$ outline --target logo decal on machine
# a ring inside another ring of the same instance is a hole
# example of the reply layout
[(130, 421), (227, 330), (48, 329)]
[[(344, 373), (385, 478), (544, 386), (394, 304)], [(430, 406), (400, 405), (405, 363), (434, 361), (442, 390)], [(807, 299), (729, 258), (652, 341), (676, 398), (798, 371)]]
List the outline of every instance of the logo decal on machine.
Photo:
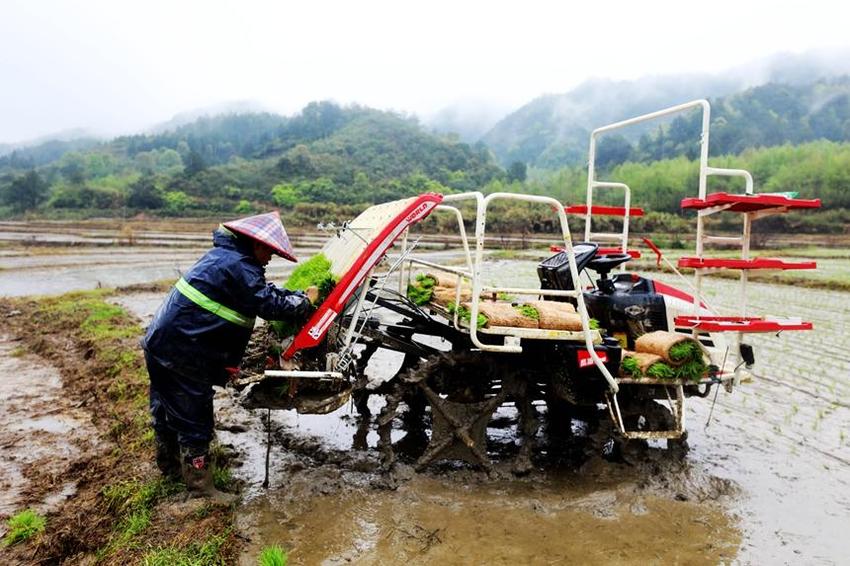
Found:
[[(590, 353), (586, 350), (577, 350), (577, 356), (578, 364), (579, 368), (585, 368), (594, 365), (593, 359)], [(597, 351), (597, 355), (602, 362), (608, 362), (607, 352), (603, 352)]]

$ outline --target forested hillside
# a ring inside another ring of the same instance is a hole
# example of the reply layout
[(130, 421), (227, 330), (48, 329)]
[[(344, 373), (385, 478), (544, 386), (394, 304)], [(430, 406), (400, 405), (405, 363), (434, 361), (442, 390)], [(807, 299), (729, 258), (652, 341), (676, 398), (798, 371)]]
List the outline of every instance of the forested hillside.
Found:
[(164, 133), (121, 137), (84, 151), (71, 151), (47, 160), (41, 157), (45, 150), (41, 146), (11, 153), (0, 159), (0, 188), (9, 213), (37, 208), (50, 209), (153, 210), (168, 214), (208, 213), (218, 211), (249, 212), (276, 204), (288, 206), (305, 202), (363, 203), (398, 198), (428, 190), (471, 190), (506, 175), (483, 145), (473, 146), (426, 132), (415, 119), (362, 107), (342, 107), (328, 101), (308, 105), (301, 113), (290, 118), (267, 113), (230, 115), (204, 118)]
[[(364, 206), (427, 191), (447, 192), (468, 190), (529, 192), (554, 196), (566, 203), (583, 202), (586, 182), (585, 147), (539, 146), (541, 160), (553, 159), (551, 168), (531, 167), (519, 159), (502, 170), (487, 145), (460, 143), (456, 137), (431, 134), (414, 118), (357, 106), (344, 107), (328, 102), (316, 102), (290, 118), (268, 113), (234, 114), (202, 118), (167, 131), (116, 138), (109, 142), (52, 142), (0, 157), (0, 215), (8, 216), (30, 211), (50, 216), (132, 215), (141, 212), (170, 216), (246, 214), (277, 206), (294, 222), (310, 223), (350, 217)], [(747, 169), (753, 173), (757, 191), (798, 191), (803, 198), (822, 198), (824, 214), (808, 216), (797, 229), (841, 232), (847, 224), (850, 199), (850, 77), (801, 84), (769, 84), (712, 100), (711, 165)], [(597, 161), (599, 179), (625, 182), (633, 189), (633, 202), (652, 213), (635, 225), (676, 227), (681, 198), (696, 195), (700, 114), (695, 112), (640, 131), (602, 136)], [(546, 225), (538, 213), (520, 205), (497, 221), (499, 229), (523, 231)], [(534, 103), (522, 113), (545, 133), (558, 129), (545, 113), (535, 115)], [(712, 179), (712, 190), (742, 190), (738, 180)], [(628, 101), (635, 113), (658, 109), (641, 105), (658, 98), (649, 95)], [(602, 104), (592, 112), (598, 115), (614, 112)], [(531, 148), (527, 143), (517, 134), (516, 147)], [(671, 86), (667, 99), (683, 94)], [(587, 131), (582, 131), (581, 144), (586, 144)]]
[[(520, 160), (534, 167), (551, 169), (586, 161), (589, 133), (596, 127), (693, 99), (706, 97), (711, 91), (727, 88), (724, 84), (692, 82), (683, 77), (679, 86), (672, 84), (661, 92), (643, 92), (638, 82), (589, 85), (565, 95), (545, 97), (532, 102), (504, 120), (483, 138), (504, 165)], [(850, 141), (850, 77), (845, 76), (803, 84), (771, 83), (726, 96), (709, 96), (712, 107), (711, 155), (737, 154), (747, 148), (821, 140)], [(695, 112), (667, 123), (635, 127), (601, 138), (599, 156), (602, 165), (630, 160), (647, 161), (680, 155), (693, 156), (698, 153), (700, 114)]]

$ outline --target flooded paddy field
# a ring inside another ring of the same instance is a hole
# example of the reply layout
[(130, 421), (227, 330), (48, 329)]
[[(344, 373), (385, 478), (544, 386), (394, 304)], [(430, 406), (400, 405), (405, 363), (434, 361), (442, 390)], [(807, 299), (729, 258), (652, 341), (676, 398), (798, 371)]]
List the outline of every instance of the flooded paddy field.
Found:
[[(74, 290), (128, 286), (178, 278), (185, 271), (211, 246), (211, 233), (216, 224), (196, 223), (181, 225), (182, 232), (164, 232), (156, 224), (146, 231), (138, 227), (129, 232), (120, 228), (70, 228), (54, 223), (41, 223), (28, 227), (19, 223), (0, 223), (0, 296), (24, 296), (34, 294), (56, 294)], [(294, 232), (290, 235), (297, 254), (302, 257), (309, 257), (318, 250), (324, 238), (323, 234)], [(289, 262), (278, 259), (269, 264), (268, 275), (272, 280), (284, 279), (293, 267)]]
[[(375, 422), (360, 422), (349, 404), (323, 417), (272, 410), (269, 488), (264, 490), (267, 411), (247, 411), (229, 389), (216, 393), (218, 437), (237, 454), (233, 474), (243, 482), (243, 502), (237, 512), (237, 527), (244, 542), (241, 564), (255, 564), (259, 550), (270, 543), (287, 547), (292, 564), (476, 563), (701, 564), (842, 564), (850, 553), (850, 542), (845, 535), (850, 511), (850, 294), (761, 283), (749, 286), (752, 312), (798, 317), (814, 322), (815, 331), (748, 336), (756, 351), (755, 378), (731, 392), (686, 401), (690, 451), (684, 459), (673, 458), (664, 447), (652, 445), (631, 450), (621, 462), (587, 452), (580, 438), (559, 452), (550, 443), (545, 425), (538, 436), (542, 449), (529, 476), (515, 477), (500, 463), (491, 477), (463, 465), (441, 464), (416, 474), (404, 459), (391, 474), (380, 471)], [(30, 295), (175, 279), (177, 269), (186, 270), (207, 247), (205, 229), (184, 245), (165, 248), (157, 245), (39, 245), (23, 247), (8, 240), (0, 252), (0, 295)], [(486, 266), (493, 279), (519, 286), (537, 283), (532, 260), (494, 258)], [(514, 450), (514, 412), (509, 408), (500, 411), (489, 432), (494, 459)], [(163, 292), (126, 292), (113, 299), (147, 321), (163, 297)], [(732, 309), (739, 289), (735, 281), (711, 280), (706, 298), (716, 307)], [(299, 257), (309, 257), (319, 246), (317, 238), (293, 236)], [(20, 379), (50, 379), (50, 370), (25, 357), (30, 371), (20, 372)], [(10, 336), (0, 349), (4, 365), (21, 361)], [(283, 279), (290, 266), (276, 259), (270, 266), (271, 279)], [(664, 282), (687, 289), (675, 276), (653, 274)], [(380, 372), (395, 361), (389, 356), (370, 370)], [(4, 514), (14, 508), (14, 494), (2, 502)], [(393, 432), (394, 440), (403, 441), (406, 433), (399, 425)], [(373, 398), (373, 415), (381, 409), (382, 399)], [(15, 432), (0, 413), (0, 427)], [(37, 409), (30, 419), (44, 424)], [(70, 429), (85, 431), (84, 425), (71, 424)], [(86, 450), (84, 443), (68, 449)]]

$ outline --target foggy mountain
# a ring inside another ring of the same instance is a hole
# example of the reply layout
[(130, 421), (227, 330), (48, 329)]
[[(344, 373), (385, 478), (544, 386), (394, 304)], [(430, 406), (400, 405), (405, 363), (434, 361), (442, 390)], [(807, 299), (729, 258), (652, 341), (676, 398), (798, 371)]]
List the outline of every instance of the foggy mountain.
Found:
[(88, 149), (103, 140), (103, 138), (83, 128), (74, 128), (39, 137), (34, 139), (13, 143), (0, 143), (0, 157), (10, 154), (14, 151), (29, 148), (34, 148), (45, 145), (57, 148), (56, 151), (60, 151), (59, 148), (70, 147), (81, 149)]
[(424, 125), (437, 133), (457, 135), (462, 142), (475, 143), (513, 109), (503, 105), (477, 100), (465, 100), (443, 108), (437, 112), (420, 118)]
[[(717, 98), (763, 84), (776, 83), (795, 85), (811, 83), (820, 78), (850, 74), (850, 49), (841, 51), (829, 50), (812, 51), (802, 54), (777, 54), (716, 75), (704, 74), (645, 77), (631, 81), (615, 81), (607, 79), (590, 79), (567, 93), (541, 96), (502, 119), (481, 138), (494, 152), (500, 162), (505, 166), (517, 160), (539, 167), (548, 168), (583, 162), (586, 158), (589, 134), (594, 128), (697, 98)], [(622, 134), (633, 142), (642, 134), (659, 127), (657, 123), (624, 130)]]
[(273, 111), (258, 101), (250, 100), (242, 100), (238, 101), (229, 101), (201, 108), (194, 109), (178, 113), (169, 120), (155, 125), (148, 129), (146, 133), (153, 134), (158, 134), (174, 130), (182, 126), (190, 124), (202, 118), (210, 118), (221, 115), (246, 114), (273, 113)]
[[(463, 100), (419, 119), (424, 127), (438, 134), (453, 134), (466, 143), (482, 141), (489, 146), (503, 166), (519, 161), (538, 167), (548, 168), (583, 162), (586, 158), (589, 131), (602, 125), (697, 98), (717, 98), (770, 82), (797, 85), (814, 82), (818, 78), (850, 74), (850, 49), (834, 50), (811, 51), (801, 54), (779, 54), (739, 66), (718, 74), (684, 74), (645, 77), (630, 81), (619, 81), (602, 78), (589, 79), (567, 93), (543, 95), (510, 113), (502, 106), (485, 101)], [(93, 147), (102, 140), (85, 130), (75, 129), (21, 143), (0, 144), (0, 157), (15, 152), (23, 159), (31, 159), (36, 166), (59, 158), (66, 151), (82, 151)], [(264, 113), (271, 114), (272, 110), (257, 101), (243, 100), (226, 102), (180, 113), (167, 121), (153, 126), (145, 133), (158, 134), (176, 130), (216, 116)], [(659, 124), (652, 124), (622, 132), (632, 144), (643, 134), (653, 131)]]

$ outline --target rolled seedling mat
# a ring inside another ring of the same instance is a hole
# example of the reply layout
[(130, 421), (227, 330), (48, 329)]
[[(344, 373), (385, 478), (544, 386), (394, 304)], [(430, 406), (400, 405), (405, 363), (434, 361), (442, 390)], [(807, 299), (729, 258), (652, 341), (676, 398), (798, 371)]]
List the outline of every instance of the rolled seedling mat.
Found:
[(675, 378), (675, 372), (673, 368), (666, 363), (662, 357), (656, 354), (639, 352), (624, 351), (620, 369), (621, 375), (635, 378), (646, 377), (651, 377), (661, 379), (670, 379)]
[[(451, 288), (441, 287), (434, 287), (432, 290), (432, 301), (440, 305), (445, 307), (456, 302), (458, 296), (456, 287)], [(461, 288), (459, 298), (461, 303), (472, 299), (472, 290), (469, 288)]]
[(704, 353), (701, 344), (692, 338), (676, 332), (656, 331), (641, 336), (635, 340), (635, 350), (640, 353), (649, 353), (659, 355), (672, 367), (678, 367), (690, 362), (703, 360)]
[(561, 330), (578, 331), (582, 330), (581, 317), (577, 314), (573, 305), (565, 302), (547, 301), (530, 301), (523, 304), (535, 308), (538, 314), (538, 324), (540, 329)]
[[(479, 304), (479, 312), (488, 318), (488, 322), (487, 326), (495, 326), (525, 328), (538, 328), (538, 321), (533, 318), (524, 315), (508, 303), (481, 301)], [(465, 302), (463, 306), (471, 311), (471, 304)]]
[[(458, 283), (458, 279), (456, 275), (447, 273), (437, 272), (429, 272), (424, 276), (427, 278), (433, 279), (435, 287), (456, 288)], [(462, 286), (468, 285), (468, 280), (464, 278), (461, 278)]]

